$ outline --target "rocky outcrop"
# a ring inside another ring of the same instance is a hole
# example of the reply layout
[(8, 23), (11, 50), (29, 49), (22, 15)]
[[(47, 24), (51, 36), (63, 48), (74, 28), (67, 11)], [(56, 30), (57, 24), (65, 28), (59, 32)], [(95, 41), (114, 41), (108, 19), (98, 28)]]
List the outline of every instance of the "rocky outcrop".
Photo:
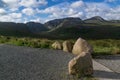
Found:
[(92, 53), (93, 51), (93, 49), (91, 45), (85, 40), (81, 38), (79, 38), (75, 43), (73, 47), (72, 53), (76, 55), (78, 55), (82, 53), (83, 52), (88, 52)]
[(73, 75), (77, 75), (79, 77), (87, 76), (88, 75), (92, 75), (93, 73), (93, 66), (91, 54), (88, 52), (83, 52), (81, 53), (70, 61), (68, 65), (69, 70), (69, 74)]
[(72, 42), (68, 41), (64, 41), (63, 44), (63, 51), (68, 52), (72, 52), (73, 44)]
[(57, 41), (52, 44), (52, 48), (62, 50), (62, 44), (59, 42)]

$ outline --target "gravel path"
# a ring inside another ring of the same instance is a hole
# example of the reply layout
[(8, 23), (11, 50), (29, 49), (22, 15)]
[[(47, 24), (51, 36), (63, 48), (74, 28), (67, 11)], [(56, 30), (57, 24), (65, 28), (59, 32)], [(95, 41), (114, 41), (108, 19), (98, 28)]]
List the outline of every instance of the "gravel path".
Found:
[(93, 61), (94, 72), (93, 76), (98, 79), (101, 80), (120, 80), (120, 74), (118, 73), (116, 73), (107, 67), (99, 63), (94, 60)]
[(0, 48), (0, 80), (69, 80), (68, 73), (67, 65), (70, 59), (71, 60), (73, 57), (73, 55), (64, 52), (60, 50), (56, 50), (42, 49), (35, 49), (31, 48), (21, 47), (6, 45), (1, 45)]
[(119, 73), (119, 77), (120, 75), (120, 55), (113, 55), (115, 56), (111, 55), (106, 55), (108, 56), (97, 56), (95, 60), (103, 65), (107, 67), (113, 71)]

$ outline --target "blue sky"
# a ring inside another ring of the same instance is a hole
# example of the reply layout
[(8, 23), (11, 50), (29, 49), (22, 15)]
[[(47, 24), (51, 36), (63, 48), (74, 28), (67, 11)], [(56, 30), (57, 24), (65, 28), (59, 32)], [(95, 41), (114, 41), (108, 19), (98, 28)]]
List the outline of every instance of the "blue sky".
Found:
[(120, 0), (0, 0), (0, 21), (5, 22), (12, 22), (23, 23), (31, 21), (39, 22), (43, 23), (47, 21), (59, 18), (72, 17), (78, 17), (82, 19), (86, 19), (95, 16), (100, 16), (107, 20), (120, 20)]

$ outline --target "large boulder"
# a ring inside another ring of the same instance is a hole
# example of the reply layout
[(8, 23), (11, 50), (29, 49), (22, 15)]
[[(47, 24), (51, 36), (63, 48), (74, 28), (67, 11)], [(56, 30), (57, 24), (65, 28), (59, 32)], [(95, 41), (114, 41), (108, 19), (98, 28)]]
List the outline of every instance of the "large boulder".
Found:
[(63, 51), (68, 52), (72, 52), (73, 44), (72, 42), (68, 41), (64, 41), (63, 44)]
[(91, 45), (85, 40), (81, 38), (79, 38), (75, 43), (73, 47), (72, 53), (76, 55), (78, 55), (83, 52), (88, 52), (92, 53), (93, 51), (93, 49)]
[(88, 52), (83, 52), (77, 56), (70, 61), (68, 65), (69, 73), (69, 74), (79, 76), (77, 77), (81, 77), (91, 75), (93, 74), (93, 66), (91, 54)]
[(62, 44), (58, 41), (57, 41), (52, 44), (52, 48), (62, 50)]

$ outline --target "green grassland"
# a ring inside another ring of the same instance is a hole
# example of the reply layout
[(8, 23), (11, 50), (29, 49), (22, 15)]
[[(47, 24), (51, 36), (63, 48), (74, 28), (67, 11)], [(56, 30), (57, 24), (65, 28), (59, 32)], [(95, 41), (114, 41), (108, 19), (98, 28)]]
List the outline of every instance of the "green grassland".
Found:
[[(48, 49), (53, 48), (51, 47), (52, 43), (53, 43), (57, 40), (52, 40), (37, 38), (24, 37), (24, 38), (15, 37), (5, 36), (0, 36), (0, 43), (3, 44), (10, 44), (19, 46), (23, 46), (37, 48), (50, 48)], [(114, 54), (112, 55), (119, 54), (120, 54), (120, 40), (112, 39), (102, 39), (98, 40), (87, 40), (93, 47), (94, 51), (95, 52), (91, 54), (95, 55), (109, 55)], [(74, 43), (76, 40), (71, 40), (73, 39), (69, 40)], [(65, 40), (59, 40), (58, 41), (62, 42)]]

